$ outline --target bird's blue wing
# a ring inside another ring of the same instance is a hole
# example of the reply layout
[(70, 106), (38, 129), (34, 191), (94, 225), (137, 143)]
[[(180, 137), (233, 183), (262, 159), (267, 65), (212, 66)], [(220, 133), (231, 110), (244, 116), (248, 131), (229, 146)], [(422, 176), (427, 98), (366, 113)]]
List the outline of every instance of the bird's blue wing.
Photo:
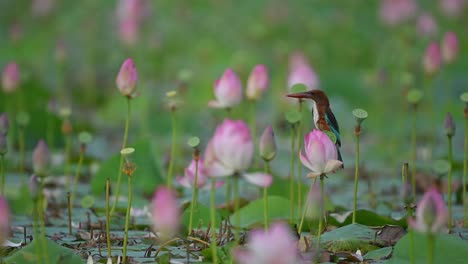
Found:
[(326, 111), (325, 116), (325, 120), (334, 134), (335, 134), (337, 140), (336, 141), (337, 146), (341, 147), (341, 141), (339, 128), (338, 123), (333, 113), (329, 107)]

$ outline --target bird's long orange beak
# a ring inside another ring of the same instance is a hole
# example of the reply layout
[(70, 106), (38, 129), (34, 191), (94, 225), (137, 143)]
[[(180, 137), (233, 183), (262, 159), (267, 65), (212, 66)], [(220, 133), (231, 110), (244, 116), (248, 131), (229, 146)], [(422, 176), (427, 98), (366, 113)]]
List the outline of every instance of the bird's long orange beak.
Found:
[(299, 93), (287, 94), (287, 97), (298, 98), (310, 98), (310, 94), (307, 92), (301, 92)]

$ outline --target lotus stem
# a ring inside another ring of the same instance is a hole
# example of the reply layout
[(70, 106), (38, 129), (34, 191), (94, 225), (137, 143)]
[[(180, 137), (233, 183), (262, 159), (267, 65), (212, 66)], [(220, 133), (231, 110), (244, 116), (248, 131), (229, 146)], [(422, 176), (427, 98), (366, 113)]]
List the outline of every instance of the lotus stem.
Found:
[(239, 175), (235, 174), (237, 175), (234, 175), (233, 184), (234, 199), (235, 217), (234, 221), (235, 221), (236, 230), (234, 235), (235, 239), (235, 244), (238, 244), (240, 240), (240, 216), (239, 212), (240, 208), (240, 202), (239, 183)]
[(354, 186), (354, 194), (353, 205), (353, 209), (352, 224), (356, 223), (357, 200), (358, 185), (359, 169), (359, 158), (360, 152), (360, 125), (357, 125), (355, 129), (356, 147), (355, 169)]
[(167, 184), (166, 182), (167, 187), (171, 187), (172, 185), (172, 177), (174, 164), (175, 156), (176, 137), (177, 135), (176, 120), (176, 116), (175, 109), (173, 109), (172, 111), (171, 109), (172, 125), (172, 142), (170, 154), (170, 158), (167, 175)]
[(435, 237), (432, 233), (428, 232), (427, 235), (427, 248), (428, 260), (428, 264), (433, 264), (434, 262), (434, 243)]
[(106, 195), (106, 232), (107, 246), (108, 258), (110, 258), (112, 257), (111, 250), (110, 231), (110, 180), (108, 177), (106, 180), (106, 191), (105, 189)]
[(413, 197), (416, 197), (416, 145), (417, 135), (416, 131), (417, 117), (417, 112), (416, 107), (414, 107), (412, 124), (411, 135), (411, 179), (412, 193)]
[(71, 204), (73, 204), (75, 198), (77, 186), (79, 181), (80, 173), (82, 165), (84, 159), (85, 149), (84, 144), (82, 144), (80, 149), (79, 160), (76, 168), (74, 180), (72, 188), (71, 199)]
[(133, 193), (132, 192), (132, 176), (128, 174), (128, 202), (126, 214), (125, 223), (124, 241), (123, 244), (123, 257), (122, 262), (123, 264), (127, 263), (127, 251), (128, 237), (128, 233), (130, 217), (130, 213)]
[(216, 180), (213, 178), (211, 182), (210, 199), (210, 214), (211, 238), (211, 242), (212, 256), (213, 264), (217, 264), (218, 263), (217, 250), (217, 242), (215, 216), (215, 192)]
[[(263, 190), (263, 199), (264, 205), (263, 203), (264, 209), (264, 229), (267, 230), (269, 225), (268, 222), (268, 197), (267, 199), (268, 193), (268, 187), (264, 187)], [(266, 174), (269, 174), (269, 161), (265, 161), (264, 164), (264, 169)]]
[[(301, 159), (297, 159), (297, 180), (298, 178), (297, 187), (297, 196), (298, 206), (299, 210), (302, 210), (302, 164), (300, 160)], [(296, 130), (297, 136), (297, 149), (299, 150), (301, 149), (302, 137), (301, 128), (302, 130), (302, 120), (300, 120), (297, 124)], [(302, 114), (302, 110), (303, 100), (299, 99), (298, 109), (300, 114)]]
[(199, 160), (197, 156), (195, 156), (195, 174), (193, 188), (191, 204), (190, 210), (189, 221), (188, 235), (189, 237), (192, 233), (193, 215), (193, 214), (198, 198), (198, 174)]
[(464, 222), (463, 220), (463, 225), (464, 227), (467, 223), (468, 217), (467, 196), (467, 189), (466, 185), (467, 185), (468, 164), (468, 107), (467, 105), (465, 112), (465, 121), (464, 146), (464, 151), (463, 172), (463, 216)]
[(452, 172), (453, 168), (452, 145), (452, 136), (448, 136), (448, 159), (449, 163), (448, 180), (448, 184), (447, 188), (448, 188), (447, 192), (448, 198), (447, 196), (448, 206), (448, 229), (449, 233), (451, 232), (452, 228)]
[(294, 214), (295, 210), (294, 195), (294, 184), (295, 174), (294, 176), (295, 157), (296, 153), (295, 148), (295, 134), (296, 130), (294, 124), (292, 124), (291, 131), (291, 146), (290, 167), (290, 196), (290, 224), (294, 223)]

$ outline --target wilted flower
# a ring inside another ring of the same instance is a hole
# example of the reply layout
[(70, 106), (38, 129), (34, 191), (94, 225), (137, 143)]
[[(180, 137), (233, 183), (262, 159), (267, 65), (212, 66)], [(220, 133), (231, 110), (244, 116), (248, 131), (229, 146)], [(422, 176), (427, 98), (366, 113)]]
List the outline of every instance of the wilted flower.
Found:
[(440, 231), (447, 223), (449, 217), (448, 215), (448, 211), (443, 198), (436, 188), (432, 187), (429, 191), (427, 191), (424, 195), (420, 202), (418, 204), (416, 211), (416, 219), (410, 218), (408, 219), (408, 223), (412, 228), (421, 232), (428, 233), (436, 233)]
[(9, 93), (14, 92), (17, 88), (19, 86), (20, 78), (19, 68), (17, 64), (14, 62), (9, 62), (4, 69), (2, 76), (2, 84), (4, 92)]
[(299, 263), (297, 245), (297, 241), (287, 226), (282, 223), (276, 223), (271, 226), (269, 230), (254, 230), (250, 232), (248, 238), (246, 249), (238, 248), (234, 250), (233, 255), (238, 264), (251, 264), (253, 263), (260, 264), (294, 264)]
[(457, 35), (453, 32), (446, 32), (442, 40), (441, 47), (442, 56), (443, 60), (447, 63), (451, 63), (457, 58), (459, 51), (459, 44)]
[(239, 104), (242, 100), (242, 89), (241, 82), (237, 75), (232, 69), (228, 68), (223, 74), (221, 78), (215, 81), (214, 88), (214, 92), (216, 99), (209, 102), (208, 105), (209, 107), (218, 108), (230, 108), (234, 106)]
[(44, 140), (41, 139), (36, 146), (34, 150), (32, 155), (33, 165), (33, 169), (35, 174), (40, 177), (46, 176), (48, 172), (51, 158), (49, 149), (47, 145)]
[(10, 213), (8, 205), (4, 197), (0, 195), (0, 245), (3, 245), (4, 241), (9, 237), (10, 233)]
[(152, 204), (152, 217), (153, 227), (155, 232), (160, 232), (160, 236), (163, 240), (169, 238), (173, 236), (177, 233), (179, 225), (180, 215), (180, 210), (179, 205), (176, 194), (170, 189), (166, 187), (162, 186), (158, 187), (153, 197)]
[(440, 48), (438, 44), (435, 42), (431, 42), (433, 43), (430, 43), (425, 52), (425, 54), (423, 58), (423, 64), (424, 70), (427, 74), (431, 75), (435, 73), (440, 69), (442, 61)]
[(277, 149), (276, 148), (276, 143), (275, 139), (274, 132), (271, 126), (267, 126), (269, 127), (266, 127), (260, 139), (259, 145), (260, 153), (261, 157), (266, 161), (270, 161), (274, 159), (275, 158)]
[(316, 89), (318, 88), (319, 82), (318, 78), (316, 74), (312, 68), (303, 54), (298, 52), (293, 54), (290, 59), (289, 66), (288, 86), (290, 90), (294, 85), (298, 84), (302, 84), (306, 86), (307, 90)]
[(117, 86), (121, 93), (121, 94), (130, 98), (135, 97), (136, 95), (135, 91), (138, 80), (138, 73), (135, 65), (132, 59), (128, 58), (123, 63), (117, 76), (116, 82)]
[(391, 26), (399, 24), (405, 22), (414, 17), (416, 13), (418, 8), (416, 0), (381, 0), (379, 12), (382, 22), (386, 24)]
[[(185, 168), (184, 172), (185, 172), (184, 176), (179, 176), (175, 179), (179, 184), (186, 188), (193, 188), (195, 179), (196, 167), (196, 163), (197, 161), (193, 159), (190, 164), (189, 167)], [(206, 170), (204, 166), (204, 162), (202, 158), (199, 158), (198, 163), (197, 187), (198, 188), (204, 188), (204, 187), (208, 188), (210, 187), (208, 179), (208, 175)], [(224, 184), (221, 182), (216, 182), (216, 188)]]
[(335, 171), (341, 167), (343, 163), (338, 160), (338, 156), (336, 146), (328, 136), (323, 132), (317, 129), (315, 129), (304, 136), (304, 152), (300, 151), (300, 159), (303, 165), (312, 171), (312, 172), (307, 175), (311, 178), (324, 174), (331, 173)]
[(2, 113), (0, 116), (0, 133), (6, 136), (8, 134), (9, 126), (9, 121), (8, 117), (6, 113)]
[(244, 173), (249, 167), (253, 158), (254, 147), (249, 127), (241, 120), (235, 120), (225, 119), (223, 123), (217, 127), (214, 135), (208, 144), (205, 154), (205, 167), (210, 177), (225, 177), (240, 173), (245, 179), (253, 184), (265, 187), (269, 186), (272, 180), (271, 176), (263, 173)]
[(463, 14), (466, 2), (465, 0), (439, 0), (439, 3), (443, 13), (447, 16), (450, 17), (458, 17), (462, 14)]
[(454, 136), (456, 127), (455, 124), (454, 120), (450, 112), (448, 112), (445, 119), (444, 124), (445, 131), (447, 136), (450, 137)]
[(250, 74), (249, 79), (248, 77), (246, 92), (246, 97), (251, 100), (258, 100), (262, 93), (268, 88), (269, 82), (268, 68), (264, 65), (256, 65)]
[(437, 24), (432, 15), (428, 13), (424, 12), (418, 16), (417, 25), (417, 29), (420, 35), (429, 37), (434, 35), (437, 34), (438, 28)]

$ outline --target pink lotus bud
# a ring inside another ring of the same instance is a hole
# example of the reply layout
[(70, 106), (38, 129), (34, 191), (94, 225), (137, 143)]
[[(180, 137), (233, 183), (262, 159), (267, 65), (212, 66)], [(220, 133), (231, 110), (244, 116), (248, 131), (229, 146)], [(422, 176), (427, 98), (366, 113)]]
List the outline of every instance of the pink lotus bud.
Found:
[(122, 95), (132, 98), (136, 96), (136, 87), (138, 80), (138, 73), (135, 65), (132, 59), (128, 58), (123, 63), (117, 76), (116, 83), (118, 88)]
[(442, 62), (441, 53), (439, 46), (436, 42), (431, 42), (433, 43), (430, 43), (426, 50), (423, 60), (423, 64), (424, 70), (426, 74), (430, 75), (434, 74), (439, 71)]
[(463, 14), (466, 2), (465, 0), (439, 0), (439, 4), (441, 8), (443, 13), (448, 17), (458, 17), (462, 15)]
[(15, 91), (19, 85), (20, 79), (19, 67), (18, 66), (15, 62), (10, 62), (4, 69), (2, 76), (2, 83), (3, 89), (5, 93), (10, 93)]
[(5, 241), (10, 235), (10, 211), (7, 202), (3, 196), (0, 196), (0, 243), (2, 246)]
[(301, 53), (296, 53), (291, 56), (290, 60), (288, 82), (288, 86), (290, 90), (294, 85), (298, 84), (302, 84), (306, 86), (309, 90), (318, 88), (319, 82), (317, 75), (307, 61), (306, 57)]
[(417, 207), (416, 212), (416, 219), (410, 218), (408, 221), (409, 226), (416, 230), (426, 233), (436, 233), (440, 231), (447, 224), (448, 218), (448, 211), (443, 198), (436, 188), (432, 187), (429, 191), (427, 191), (424, 195)]
[(304, 142), (304, 152), (300, 151), (300, 159), (303, 165), (312, 171), (312, 172), (307, 175), (312, 178), (324, 174), (333, 173), (342, 166), (342, 162), (338, 160), (338, 156), (336, 146), (328, 136), (324, 133), (317, 129), (315, 129), (309, 133), (305, 135)]
[(456, 128), (454, 120), (450, 112), (448, 112), (445, 119), (444, 124), (445, 131), (447, 136), (449, 137), (453, 137), (455, 133)]
[(423, 13), (419, 15), (417, 22), (417, 29), (420, 35), (428, 37), (436, 35), (438, 30), (438, 27), (432, 15), (428, 13)]
[(256, 65), (252, 71), (249, 77), (247, 82), (246, 97), (251, 100), (258, 100), (264, 91), (268, 88), (269, 82), (268, 70), (265, 65)]
[(230, 108), (234, 106), (239, 104), (242, 100), (242, 90), (241, 81), (232, 69), (228, 68), (224, 73), (221, 78), (215, 81), (214, 92), (216, 99), (209, 102), (208, 105), (209, 107), (218, 108)]
[(8, 117), (6, 113), (2, 113), (0, 116), (0, 133), (6, 136), (8, 134), (9, 126), (9, 121)]
[(275, 139), (274, 132), (271, 126), (268, 126), (264, 131), (260, 139), (259, 145), (260, 153), (261, 157), (266, 161), (270, 161), (274, 159), (276, 155), (276, 143)]
[(154, 231), (160, 233), (160, 237), (164, 240), (168, 239), (174, 236), (177, 232), (179, 227), (180, 215), (180, 210), (179, 205), (176, 194), (170, 189), (166, 187), (162, 186), (163, 187), (158, 187), (153, 197), (152, 204), (152, 219)]
[(50, 153), (49, 149), (47, 145), (44, 140), (41, 139), (36, 146), (34, 150), (32, 155), (33, 165), (33, 170), (35, 174), (39, 177), (43, 177), (47, 175), (49, 169), (51, 156)]
[(296, 238), (293, 235), (288, 226), (282, 223), (276, 223), (271, 226), (269, 230), (254, 230), (250, 232), (248, 236), (247, 247), (234, 249), (233, 255), (236, 263), (243, 264), (269, 264), (273, 263), (278, 264), (295, 264), (299, 263), (297, 244)]
[(380, 6), (379, 14), (382, 22), (387, 25), (392, 26), (400, 24), (407, 21), (415, 16), (418, 8), (416, 0), (382, 0)]
[(453, 32), (446, 32), (444, 35), (441, 45), (442, 56), (445, 62), (447, 63), (451, 63), (457, 58), (459, 51), (459, 44), (457, 35)]

